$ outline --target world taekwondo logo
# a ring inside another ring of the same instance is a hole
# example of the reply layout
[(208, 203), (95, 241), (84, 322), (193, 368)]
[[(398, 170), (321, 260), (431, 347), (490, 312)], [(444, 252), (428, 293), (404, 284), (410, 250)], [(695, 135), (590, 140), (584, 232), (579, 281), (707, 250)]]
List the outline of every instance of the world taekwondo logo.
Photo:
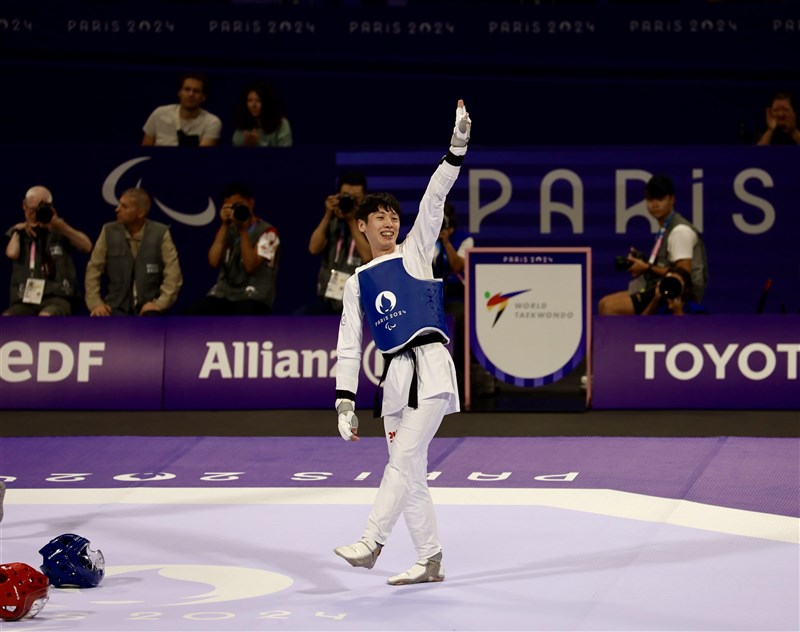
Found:
[(509, 299), (529, 291), (529, 289), (507, 293), (496, 293), (493, 297), (489, 291), (485, 292), (485, 298), (487, 299), (486, 308), (490, 311), (497, 308), (498, 310), (492, 325), (493, 328), (503, 313), (506, 309), (508, 305)]
[[(184, 213), (171, 208), (153, 196), (153, 201), (158, 208), (174, 221), (191, 226), (203, 226), (212, 222), (217, 214), (215, 205), (212, 199), (208, 197), (208, 204), (205, 210), (196, 214)], [(104, 182), (102, 188), (102, 196), (105, 201), (115, 207), (119, 204), (116, 192), (119, 181), (126, 172), (136, 165), (150, 159), (149, 155), (129, 160), (121, 164), (111, 171)], [(139, 179), (135, 187), (142, 188), (142, 178)]]

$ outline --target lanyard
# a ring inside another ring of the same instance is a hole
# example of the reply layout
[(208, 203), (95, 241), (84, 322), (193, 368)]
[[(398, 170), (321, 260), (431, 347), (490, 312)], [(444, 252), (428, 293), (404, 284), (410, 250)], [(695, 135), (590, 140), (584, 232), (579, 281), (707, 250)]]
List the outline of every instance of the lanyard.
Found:
[(658, 232), (657, 237), (649, 258), (647, 263), (653, 264), (661, 247), (666, 230), (669, 223), (673, 215), (673, 212), (671, 212)]
[(35, 269), (36, 246), (36, 242), (32, 240), (31, 244), (29, 258), (29, 267), (32, 274)]
[[(341, 252), (344, 240), (344, 236), (340, 236), (337, 241), (336, 252), (334, 261), (338, 263)], [(355, 239), (351, 239), (348, 256), (347, 263), (349, 264), (352, 262), (355, 248)]]

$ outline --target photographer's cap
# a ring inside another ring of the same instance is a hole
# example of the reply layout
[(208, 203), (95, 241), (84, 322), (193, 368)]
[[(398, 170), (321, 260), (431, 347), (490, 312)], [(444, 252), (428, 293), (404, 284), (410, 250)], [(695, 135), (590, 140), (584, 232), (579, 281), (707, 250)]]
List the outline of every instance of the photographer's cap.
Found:
[(653, 176), (647, 183), (645, 189), (645, 195), (646, 199), (660, 199), (675, 194), (674, 184), (668, 176), (661, 174)]

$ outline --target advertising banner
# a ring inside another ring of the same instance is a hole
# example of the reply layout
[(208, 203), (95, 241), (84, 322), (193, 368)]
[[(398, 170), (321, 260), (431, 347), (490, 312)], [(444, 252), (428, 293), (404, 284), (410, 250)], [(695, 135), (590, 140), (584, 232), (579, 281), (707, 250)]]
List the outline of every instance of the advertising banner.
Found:
[[(559, 381), (586, 360), (591, 338), (591, 314), (588, 303), (591, 292), (590, 284), (591, 254), (590, 249), (502, 248), (475, 248), (468, 251), (466, 268), (467, 304), (466, 330), (469, 334), (467, 357), (472, 354), (481, 366), (500, 381), (517, 387), (532, 388), (544, 386)], [(467, 397), (470, 390), (467, 376)]]
[(164, 362), (164, 322), (159, 319), (5, 317), (0, 330), (0, 409), (87, 409), (157, 410), (162, 408), (162, 385)]
[[(335, 398), (336, 350), (339, 321), (338, 316), (308, 316), (302, 317), (185, 318), (168, 320), (164, 382), (164, 408), (180, 410), (209, 409), (333, 409)], [(383, 357), (376, 351), (370, 335), (364, 335), (364, 352), (357, 396), (357, 408), (370, 415), (377, 383), (383, 369)]]
[(599, 409), (800, 409), (800, 382), (798, 378), (798, 360), (800, 356), (800, 316), (722, 316), (649, 317), (597, 316), (594, 320), (593, 391), (592, 408)]
[[(335, 398), (336, 345), (339, 322), (338, 316), (276, 317), (174, 317), (141, 319), (109, 318), (4, 318), (0, 340), (0, 409), (192, 410), (209, 409), (333, 409)], [(370, 415), (383, 360), (366, 332), (357, 402), (359, 409)]]

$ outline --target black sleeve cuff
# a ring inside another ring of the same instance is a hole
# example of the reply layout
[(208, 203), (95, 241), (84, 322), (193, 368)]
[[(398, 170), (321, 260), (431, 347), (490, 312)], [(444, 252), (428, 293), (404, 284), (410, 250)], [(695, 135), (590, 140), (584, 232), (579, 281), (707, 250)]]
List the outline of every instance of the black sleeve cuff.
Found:
[(458, 156), (452, 153), (448, 150), (447, 154), (440, 160), (439, 164), (446, 162), (453, 166), (460, 167), (463, 162), (464, 156)]
[(337, 389), (335, 393), (336, 393), (336, 399), (347, 399), (355, 401), (356, 397), (355, 393), (345, 390), (341, 390)]

